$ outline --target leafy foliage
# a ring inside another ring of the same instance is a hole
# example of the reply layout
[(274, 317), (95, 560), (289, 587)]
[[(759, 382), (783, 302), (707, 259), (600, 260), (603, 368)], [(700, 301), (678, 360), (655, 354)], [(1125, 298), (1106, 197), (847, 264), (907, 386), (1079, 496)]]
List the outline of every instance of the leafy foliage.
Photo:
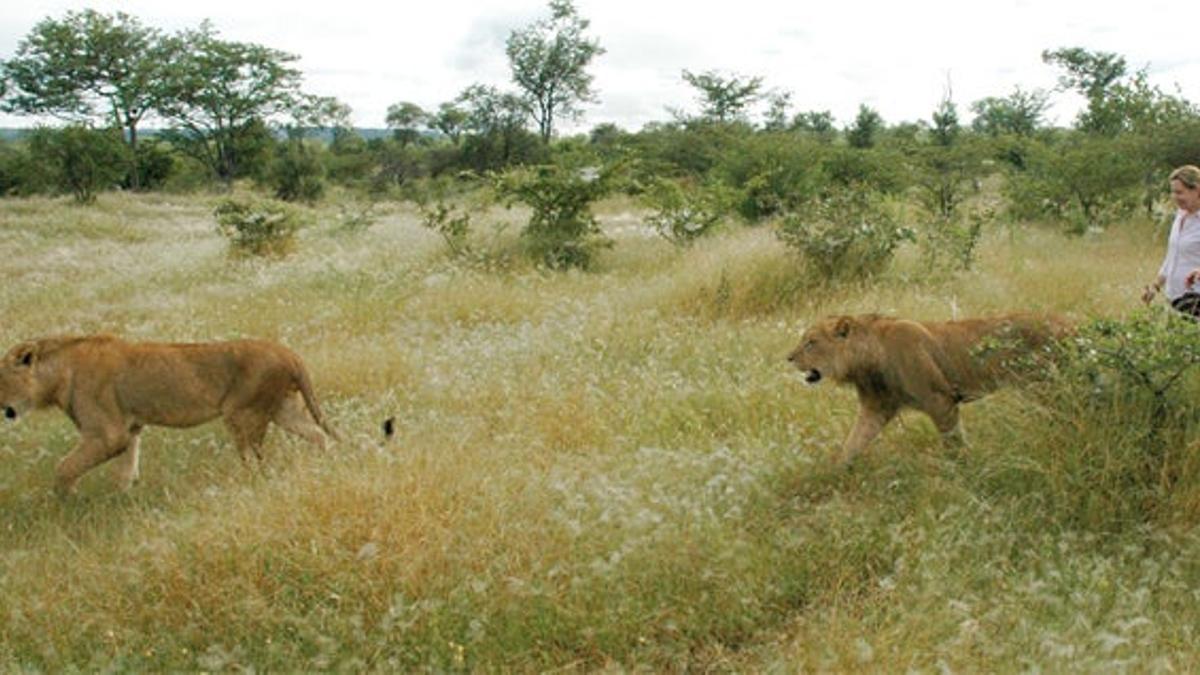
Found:
[(296, 235), (302, 224), (299, 213), (284, 203), (270, 200), (230, 198), (221, 202), (213, 211), (218, 224), (218, 232), (229, 240), (232, 253), (238, 256), (273, 257), (284, 257), (295, 249)]
[(846, 140), (851, 147), (858, 148), (869, 148), (875, 145), (879, 133), (884, 127), (883, 119), (877, 111), (862, 103), (853, 124), (846, 130)]
[(498, 195), (510, 205), (516, 202), (523, 203), (532, 209), (532, 215), (521, 235), (531, 256), (551, 269), (588, 268), (599, 249), (611, 246), (612, 242), (603, 235), (598, 222), (590, 209), (592, 203), (610, 193), (618, 166), (577, 168), (557, 165), (544, 165), (538, 167), (514, 169), (498, 176), (494, 182)]
[(216, 176), (227, 183), (244, 174), (246, 147), (254, 143), (258, 133), (272, 117), (291, 112), (304, 101), (300, 93), (300, 71), (289, 65), (299, 57), (259, 45), (222, 40), (210, 23), (204, 22), (199, 29), (187, 31), (177, 39), (180, 56), (172, 62), (166, 76), (167, 98), (159, 111), (173, 125), (169, 138), (183, 150), (208, 166)]
[(1045, 113), (1049, 105), (1048, 94), (1042, 90), (1024, 91), (1017, 86), (1011, 94), (1005, 97), (987, 97), (972, 103), (971, 110), (976, 115), (971, 125), (973, 130), (991, 136), (998, 136), (1009, 134), (1026, 137), (1031, 136), (1042, 127)]
[(888, 266), (900, 242), (914, 239), (913, 231), (902, 225), (882, 204), (880, 195), (862, 186), (835, 191), (814, 203), (812, 207), (804, 212), (787, 214), (783, 219), (776, 234), (786, 245), (798, 254), (821, 281), (857, 279), (873, 276)]
[(722, 221), (728, 210), (728, 203), (731, 197), (729, 190), (719, 186), (704, 188), (694, 186), (684, 182), (665, 179), (659, 179), (647, 188), (642, 197), (644, 204), (652, 210), (645, 220), (661, 236), (677, 246), (685, 246), (715, 229)]
[(927, 272), (931, 274), (944, 270), (969, 271), (976, 259), (978, 245), (983, 234), (984, 226), (993, 222), (996, 214), (990, 208), (970, 212), (964, 217), (934, 217), (919, 230), (916, 237)]
[(605, 52), (596, 40), (584, 36), (590, 22), (579, 15), (571, 0), (550, 0), (551, 18), (536, 21), (532, 26), (510, 33), (506, 46), (514, 81), (523, 93), (523, 107), (537, 124), (543, 142), (548, 144), (553, 134), (555, 121), (561, 117), (573, 118), (579, 114), (580, 104), (593, 100), (592, 76), (585, 70), (593, 59)]
[(457, 256), (468, 252), (467, 239), (470, 233), (471, 223), (471, 213), (460, 209), (439, 199), (431, 205), (426, 203), (418, 204), (422, 222), (425, 227), (437, 233), (443, 240), (453, 255)]
[(734, 207), (739, 215), (751, 222), (757, 222), (784, 212), (798, 209), (817, 195), (825, 186), (827, 180), (823, 171), (822, 158), (825, 154), (825, 147), (812, 141), (794, 139), (785, 134), (756, 134), (730, 137), (728, 149), (723, 149), (712, 172), (713, 177), (737, 191)]
[(1025, 170), (1012, 173), (1005, 189), (1012, 214), (1018, 218), (1047, 218), (1060, 223), (1070, 232), (1080, 235), (1090, 227), (1103, 226), (1107, 221), (1136, 207), (1141, 195), (1145, 168), (1132, 139), (1113, 139), (1077, 133), (1052, 146), (1035, 145), (1028, 148)]
[(723, 75), (715, 71), (707, 71), (699, 74), (684, 70), (682, 76), (685, 82), (696, 89), (702, 106), (702, 120), (718, 123), (727, 123), (745, 119), (747, 108), (760, 99), (763, 82), (762, 77), (745, 77), (737, 75)]
[(1177, 442), (1195, 428), (1200, 419), (1194, 411), (1195, 374), (1200, 363), (1200, 327), (1190, 317), (1166, 308), (1149, 308), (1124, 319), (1100, 318), (1081, 326), (1074, 337), (1060, 345), (1055, 375), (1035, 390), (1045, 403), (1082, 424), (1109, 430), (1117, 437), (1131, 440), (1144, 449), (1161, 452), (1169, 442)]
[(121, 12), (107, 15), (89, 9), (78, 12), (69, 12), (60, 20), (48, 18), (38, 23), (20, 44), (15, 57), (3, 63), (3, 79), (11, 86), (2, 106), (4, 110), (31, 114), (48, 113), (78, 122), (99, 122), (125, 130), (130, 152), (125, 158), (134, 164), (129, 174), (132, 188), (141, 187), (142, 172), (139, 167), (138, 128), (144, 117), (161, 106), (167, 98), (165, 68), (177, 58), (176, 44), (164, 38), (158, 30), (143, 25), (137, 18)]
[(91, 129), (81, 125), (70, 125), (61, 129), (39, 128), (29, 137), (30, 159), (44, 167), (45, 174), (56, 188), (73, 195), (78, 204), (93, 203), (98, 191), (117, 186), (125, 176), (127, 150), (121, 140), (119, 131)]
[(324, 182), (325, 170), (320, 157), (322, 151), (297, 137), (283, 142), (277, 146), (274, 159), (270, 167), (267, 181), (273, 189), (276, 197), (285, 201), (301, 201), (311, 203), (318, 201), (324, 193)]

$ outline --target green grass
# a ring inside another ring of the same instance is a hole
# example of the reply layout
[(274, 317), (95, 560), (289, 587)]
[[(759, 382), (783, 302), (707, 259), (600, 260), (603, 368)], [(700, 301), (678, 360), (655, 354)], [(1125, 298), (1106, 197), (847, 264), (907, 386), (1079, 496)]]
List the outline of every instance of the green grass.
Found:
[[(964, 409), (971, 450), (955, 456), (942, 450), (930, 422), (912, 414), (888, 428), (859, 464), (845, 471), (830, 462), (856, 411), (851, 391), (805, 388), (783, 361), (804, 325), (823, 314), (871, 310), (929, 320), (1033, 308), (1086, 315), (1124, 315), (1159, 264), (1163, 244), (1148, 224), (1132, 222), (1081, 240), (1029, 225), (988, 231), (974, 271), (929, 280), (908, 248), (884, 277), (832, 288), (814, 288), (768, 228), (732, 228), (683, 252), (640, 230), (627, 202), (612, 201), (599, 210), (618, 240), (592, 273), (544, 273), (515, 256), (519, 211), (479, 214), (471, 258), (454, 260), (407, 206), (383, 209), (378, 224), (356, 236), (337, 231), (335, 207), (322, 207), (287, 260), (264, 262), (231, 259), (211, 220), (212, 199), (104, 194), (91, 210), (43, 199), (0, 201), (0, 338), (6, 345), (41, 334), (103, 330), (146, 339), (197, 340), (249, 335), (280, 339), (305, 357), (329, 417), (345, 439), (323, 454), (272, 431), (263, 468), (243, 465), (219, 425), (144, 433), (143, 478), (128, 494), (116, 493), (104, 469), (86, 476), (79, 497), (61, 501), (51, 493), (53, 465), (73, 444), (76, 432), (58, 412), (29, 415), (0, 434), (0, 660), (8, 670), (602, 669), (839, 670), (1195, 670), (1200, 612), (1200, 476), (1193, 442), (1171, 452), (1181, 468), (1168, 488), (1131, 474), (1135, 449), (1109, 434), (1076, 429), (1014, 390)], [(391, 414), (401, 422), (397, 442), (381, 446), (378, 423)]]

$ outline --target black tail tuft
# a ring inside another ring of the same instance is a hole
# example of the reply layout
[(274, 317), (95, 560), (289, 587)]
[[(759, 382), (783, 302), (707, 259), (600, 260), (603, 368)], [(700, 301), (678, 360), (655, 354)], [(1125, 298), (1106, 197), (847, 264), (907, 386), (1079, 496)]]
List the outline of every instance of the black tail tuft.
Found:
[(382, 428), (385, 440), (390, 440), (395, 436), (396, 428), (395, 417), (389, 417), (382, 423)]

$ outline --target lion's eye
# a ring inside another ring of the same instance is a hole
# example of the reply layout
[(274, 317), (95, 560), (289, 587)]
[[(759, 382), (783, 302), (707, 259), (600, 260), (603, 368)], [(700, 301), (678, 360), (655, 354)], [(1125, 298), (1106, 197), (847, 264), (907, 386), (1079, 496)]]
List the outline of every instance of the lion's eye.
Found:
[(811, 351), (811, 350), (815, 345), (815, 341), (811, 340), (810, 340), (805, 343), (804, 347), (805, 351)]

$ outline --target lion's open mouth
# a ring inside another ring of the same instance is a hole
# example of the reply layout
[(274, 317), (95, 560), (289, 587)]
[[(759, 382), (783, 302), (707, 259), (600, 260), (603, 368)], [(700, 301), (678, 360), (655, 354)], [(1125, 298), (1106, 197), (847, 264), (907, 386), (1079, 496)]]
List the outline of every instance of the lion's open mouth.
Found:
[(804, 378), (806, 383), (811, 384), (815, 384), (819, 382), (822, 378), (820, 371), (814, 369), (807, 371)]
[(11, 406), (4, 406), (4, 417), (10, 420), (13, 420), (17, 418), (18, 414), (17, 410)]

